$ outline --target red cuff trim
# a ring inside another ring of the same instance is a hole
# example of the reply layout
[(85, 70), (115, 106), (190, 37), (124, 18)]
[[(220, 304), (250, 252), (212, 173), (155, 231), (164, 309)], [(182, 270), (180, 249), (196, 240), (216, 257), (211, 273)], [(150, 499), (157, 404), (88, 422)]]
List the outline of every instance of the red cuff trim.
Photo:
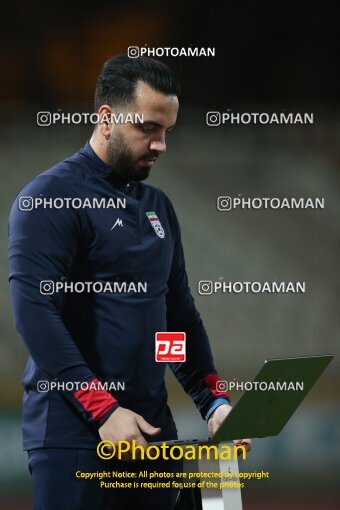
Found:
[[(208, 374), (204, 377), (204, 381), (213, 395), (218, 398), (226, 398), (230, 401), (231, 399), (229, 395), (226, 391), (223, 390), (223, 381), (219, 375), (217, 374)], [(221, 381), (222, 383), (219, 388), (218, 382)]]
[(109, 410), (113, 405), (117, 404), (117, 400), (108, 392), (100, 387), (100, 382), (96, 378), (88, 382), (89, 389), (83, 390), (79, 390), (73, 394), (74, 396), (87, 412), (91, 414), (93, 420), (100, 420)]

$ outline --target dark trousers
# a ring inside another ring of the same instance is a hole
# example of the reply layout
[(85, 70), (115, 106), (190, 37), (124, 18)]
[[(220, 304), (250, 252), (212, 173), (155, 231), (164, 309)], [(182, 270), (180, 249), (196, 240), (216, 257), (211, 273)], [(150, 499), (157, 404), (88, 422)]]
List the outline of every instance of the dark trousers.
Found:
[[(144, 509), (157, 510), (173, 510), (178, 494), (178, 489), (118, 488), (100, 488), (100, 478), (89, 480), (76, 477), (76, 473), (110, 472), (115, 471), (123, 472), (127, 471), (136, 473), (136, 478), (118, 478), (115, 480), (126, 483), (135, 481), (144, 482), (163, 482), (174, 480), (174, 478), (139, 478), (140, 473), (144, 471), (153, 472), (178, 472), (182, 470), (182, 462), (169, 460), (150, 460), (125, 462), (114, 459), (110, 460), (102, 460), (97, 455), (96, 450), (52, 448), (32, 450), (28, 451), (29, 465), (33, 483), (33, 510), (140, 510)], [(103, 482), (113, 482), (114, 478), (102, 478)]]

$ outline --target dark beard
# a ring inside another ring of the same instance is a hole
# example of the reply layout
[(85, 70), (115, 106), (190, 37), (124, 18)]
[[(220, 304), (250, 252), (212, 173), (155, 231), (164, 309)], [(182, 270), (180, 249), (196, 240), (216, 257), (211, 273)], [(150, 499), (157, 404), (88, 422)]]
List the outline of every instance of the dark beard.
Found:
[(151, 168), (145, 166), (138, 169), (136, 167), (136, 163), (133, 158), (132, 152), (127, 145), (123, 136), (119, 133), (108, 143), (106, 155), (108, 165), (112, 167), (113, 174), (119, 178), (122, 182), (137, 181), (141, 181), (147, 179), (150, 173)]

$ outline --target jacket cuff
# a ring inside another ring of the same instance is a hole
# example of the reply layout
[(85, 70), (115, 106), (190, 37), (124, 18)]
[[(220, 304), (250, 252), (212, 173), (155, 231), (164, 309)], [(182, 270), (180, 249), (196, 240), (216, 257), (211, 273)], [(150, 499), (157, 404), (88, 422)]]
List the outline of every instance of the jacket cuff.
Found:
[(98, 428), (99, 429), (108, 419), (119, 406), (118, 402), (116, 402), (112, 407), (101, 419), (96, 422), (96, 424)]
[(209, 409), (205, 416), (205, 419), (208, 423), (208, 421), (213, 413), (219, 406), (227, 404), (230, 405), (230, 401), (225, 398), (219, 398), (217, 399), (216, 399)]
[(86, 421), (99, 423), (101, 420), (109, 417), (107, 412), (112, 411), (118, 407), (118, 401), (106, 390), (102, 389), (100, 381), (95, 378), (87, 383), (87, 388), (76, 391), (73, 396), (81, 407), (85, 416)]

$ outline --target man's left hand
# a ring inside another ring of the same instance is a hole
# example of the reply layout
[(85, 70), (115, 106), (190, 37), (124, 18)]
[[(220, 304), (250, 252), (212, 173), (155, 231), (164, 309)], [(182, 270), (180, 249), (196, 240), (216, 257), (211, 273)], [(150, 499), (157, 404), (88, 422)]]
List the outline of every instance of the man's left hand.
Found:
[[(223, 404), (216, 408), (216, 409), (212, 414), (208, 422), (208, 426), (211, 437), (215, 433), (231, 410), (232, 410), (232, 406), (227, 404)], [(251, 450), (252, 441), (248, 438), (249, 439), (242, 439), (234, 440), (235, 445), (241, 445), (245, 446), (247, 453)]]

